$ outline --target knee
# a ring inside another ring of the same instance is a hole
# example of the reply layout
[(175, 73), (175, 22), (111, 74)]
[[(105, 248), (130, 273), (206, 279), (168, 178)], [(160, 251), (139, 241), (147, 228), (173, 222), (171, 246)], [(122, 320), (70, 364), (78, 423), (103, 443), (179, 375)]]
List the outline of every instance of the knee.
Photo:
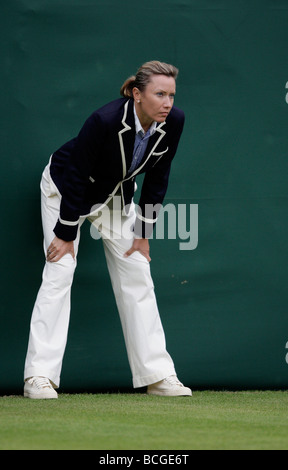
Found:
[(44, 275), (49, 282), (56, 287), (63, 288), (70, 287), (73, 281), (74, 274), (76, 267), (76, 262), (70, 254), (68, 254), (61, 258), (58, 262), (52, 263), (50, 262), (46, 262), (45, 270), (44, 271)]

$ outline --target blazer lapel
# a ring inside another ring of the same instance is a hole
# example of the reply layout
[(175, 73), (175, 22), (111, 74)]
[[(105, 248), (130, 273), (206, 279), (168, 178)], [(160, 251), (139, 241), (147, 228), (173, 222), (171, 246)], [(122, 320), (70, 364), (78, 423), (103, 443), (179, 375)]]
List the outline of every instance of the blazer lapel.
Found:
[(124, 112), (122, 120), (123, 127), (118, 134), (122, 160), (123, 176), (123, 180), (125, 177), (128, 169), (129, 169), (132, 162), (134, 145), (135, 139), (135, 124), (133, 112), (133, 100), (131, 99), (125, 103), (124, 108)]
[(134, 176), (138, 174), (145, 165), (165, 135), (167, 134), (162, 128), (166, 123), (162, 123), (156, 128), (156, 132), (154, 134), (149, 140), (146, 152), (141, 166), (133, 172), (130, 176), (126, 178), (127, 173), (132, 163), (136, 129), (133, 109), (134, 101), (131, 99), (124, 104), (124, 112), (122, 120), (122, 128), (118, 133), (120, 148), (122, 159), (123, 175), (123, 179), (121, 183), (121, 189), (123, 205), (123, 214), (127, 216), (130, 210), (130, 205), (127, 205), (127, 201), (132, 199), (134, 192), (134, 184), (131, 180)]
[(153, 136), (150, 137), (145, 155), (145, 156), (139, 168), (138, 168), (132, 173), (131, 177), (133, 177), (139, 173), (143, 168), (146, 164), (157, 147), (160, 143), (163, 138), (166, 134), (166, 133), (163, 128), (164, 125), (165, 127), (166, 122), (164, 122), (157, 126), (156, 131)]
[[(134, 101), (131, 99), (125, 103), (124, 108), (124, 112), (122, 120), (122, 129), (118, 133), (120, 148), (122, 159), (123, 177), (124, 181), (132, 162), (135, 138), (135, 126), (134, 113), (133, 109)], [(156, 129), (154, 135), (150, 137), (145, 155), (141, 165), (126, 179), (130, 179), (139, 173), (146, 164), (157, 147), (163, 138), (167, 134), (163, 128), (167, 122), (162, 122)]]

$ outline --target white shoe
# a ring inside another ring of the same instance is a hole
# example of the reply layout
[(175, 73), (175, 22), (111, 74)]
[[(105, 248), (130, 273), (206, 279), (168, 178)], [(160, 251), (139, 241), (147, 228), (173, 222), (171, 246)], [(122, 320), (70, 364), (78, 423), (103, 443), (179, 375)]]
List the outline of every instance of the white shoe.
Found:
[(57, 399), (58, 395), (51, 384), (50, 379), (43, 377), (31, 377), (25, 381), (24, 392), (24, 397), (32, 399)]
[(178, 379), (175, 375), (168, 377), (161, 381), (154, 384), (148, 386), (147, 393), (151, 395), (166, 396), (192, 396), (192, 392), (190, 388), (184, 386)]

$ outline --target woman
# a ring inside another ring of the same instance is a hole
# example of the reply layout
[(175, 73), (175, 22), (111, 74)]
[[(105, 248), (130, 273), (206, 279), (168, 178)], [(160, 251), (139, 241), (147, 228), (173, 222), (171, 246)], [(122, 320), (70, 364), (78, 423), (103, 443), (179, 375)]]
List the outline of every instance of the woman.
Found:
[[(93, 113), (84, 125), (77, 138), (70, 141), (53, 154), (41, 180), (41, 203), (46, 261), (43, 274), (43, 281), (37, 297), (32, 316), (29, 343), (25, 366), (24, 396), (31, 398), (58, 398), (56, 390), (59, 386), (62, 362), (66, 344), (70, 312), (70, 294), (75, 268), (82, 223), (87, 219), (101, 232), (109, 271), (122, 325), (134, 387), (148, 386), (147, 393), (170, 396), (192, 395), (192, 391), (178, 381), (172, 359), (166, 350), (164, 332), (159, 315), (150, 272), (149, 238), (157, 219), (157, 213), (166, 193), (171, 163), (177, 148), (184, 124), (184, 113), (173, 106), (178, 72), (174, 66), (156, 61), (145, 63), (138, 71), (137, 75), (129, 78), (121, 88), (122, 98), (112, 102)], [(137, 214), (133, 201), (136, 174), (145, 173)], [(111, 217), (102, 217), (103, 213), (109, 213)], [(123, 226), (133, 228), (124, 232)]]

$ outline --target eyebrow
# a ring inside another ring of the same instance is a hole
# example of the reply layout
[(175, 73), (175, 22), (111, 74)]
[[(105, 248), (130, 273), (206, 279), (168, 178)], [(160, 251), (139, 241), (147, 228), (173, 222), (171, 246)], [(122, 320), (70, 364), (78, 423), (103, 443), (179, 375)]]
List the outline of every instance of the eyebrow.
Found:
[(156, 89), (155, 92), (159, 93), (160, 92), (168, 94), (174, 94), (175, 95), (176, 94), (176, 90), (172, 92), (168, 92), (164, 90), (160, 89)]

